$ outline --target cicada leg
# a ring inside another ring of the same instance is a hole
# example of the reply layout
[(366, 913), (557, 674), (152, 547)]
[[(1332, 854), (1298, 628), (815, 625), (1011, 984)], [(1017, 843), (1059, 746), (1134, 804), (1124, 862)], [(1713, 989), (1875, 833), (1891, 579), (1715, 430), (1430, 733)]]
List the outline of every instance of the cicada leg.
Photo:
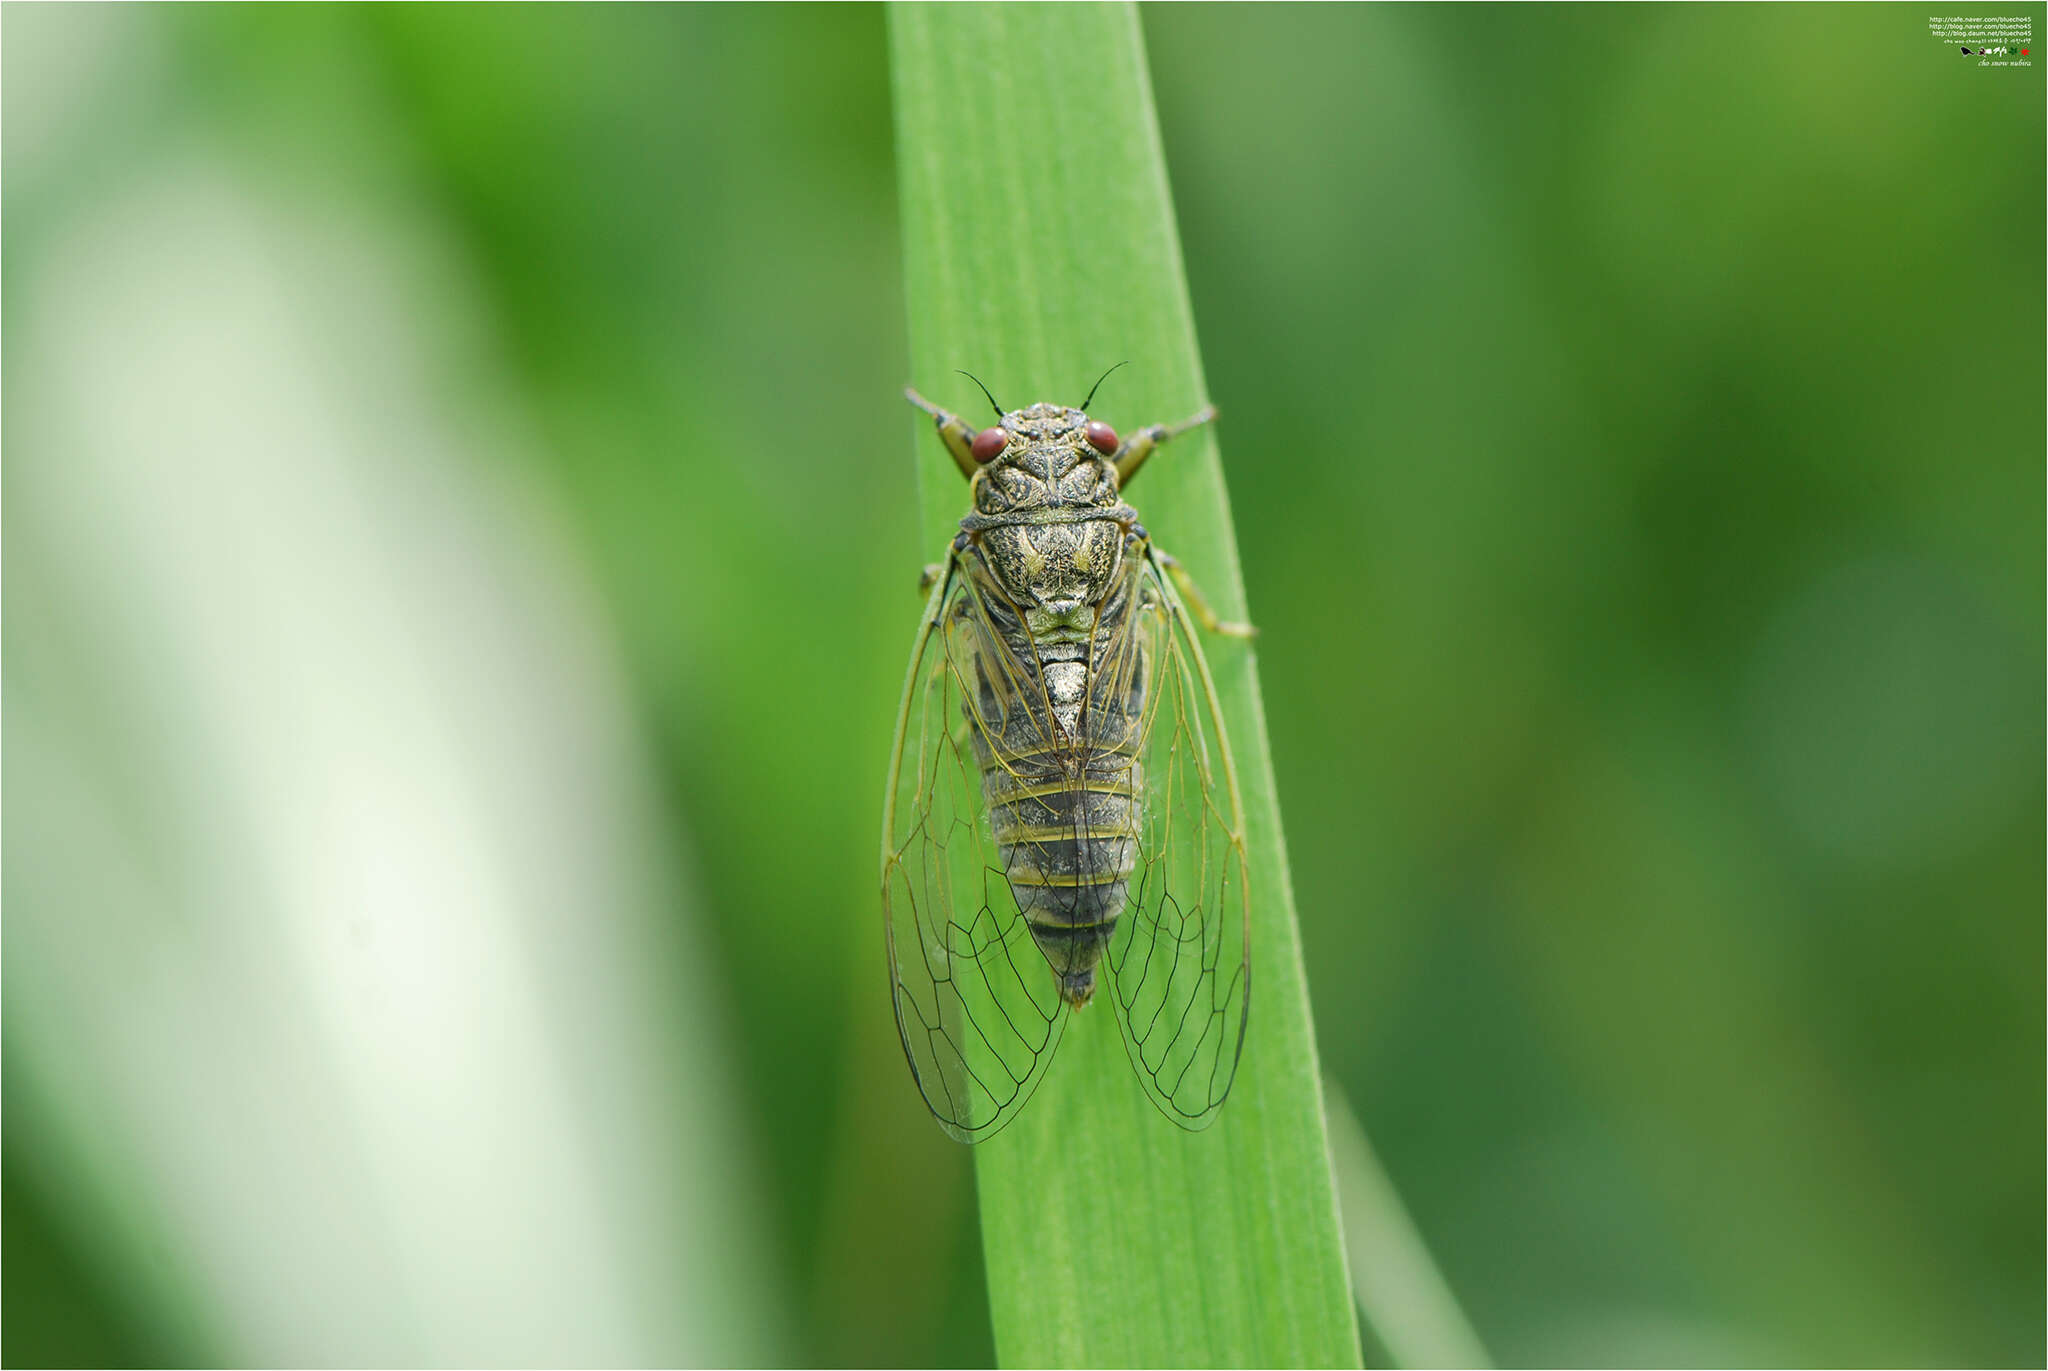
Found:
[(1185, 600), (1190, 611), (1205, 630), (1230, 637), (1247, 639), (1257, 636), (1258, 629), (1249, 623), (1224, 620), (1218, 616), (1197, 584), (1181, 562), (1153, 544), (1152, 551), (1160, 567), (1168, 573)]
[(918, 588), (920, 597), (928, 598), (946, 570), (946, 563), (932, 563), (925, 566), (920, 573)]
[(1177, 424), (1149, 426), (1126, 437), (1110, 459), (1117, 472), (1120, 487), (1127, 487), (1149, 455), (1161, 444), (1216, 419), (1216, 409), (1206, 405), (1202, 410)]
[(971, 480), (980, 465), (973, 457), (971, 446), (976, 431), (961, 418), (931, 403), (912, 388), (906, 388), (905, 398), (916, 407), (932, 417), (943, 443), (965, 476)]

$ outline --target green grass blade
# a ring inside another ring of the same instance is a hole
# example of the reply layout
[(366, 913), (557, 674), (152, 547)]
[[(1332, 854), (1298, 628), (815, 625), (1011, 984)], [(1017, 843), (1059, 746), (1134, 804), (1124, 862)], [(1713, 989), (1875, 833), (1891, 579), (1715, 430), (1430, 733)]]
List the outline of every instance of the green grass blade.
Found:
[[(1253, 654), (1242, 644), (1212, 641), (1208, 649), (1241, 771), (1252, 870), (1253, 998), (1246, 1049), (1234, 1092), (1213, 1129), (1186, 1135), (1158, 1114), (1138, 1089), (1107, 1005), (1077, 1016), (1043, 1088), (1010, 1129), (976, 1149), (976, 1162), (996, 1349), (1004, 1365), (1357, 1366), (1361, 1353), (1326, 1145), (1320, 1078)], [(973, 417), (987, 407), (954, 367), (974, 371), (1011, 408), (1043, 399), (1076, 404), (1103, 368), (1129, 358), (1092, 408), (1119, 428), (1182, 418), (1206, 400), (1136, 12), (1129, 5), (895, 5), (891, 27), (914, 382), (938, 403)], [(1207, 430), (1174, 444), (1153, 460), (1131, 494), (1157, 541), (1185, 561), (1226, 617), (1242, 617), (1244, 597), (1215, 438)], [(915, 421), (930, 559), (937, 557), (966, 507), (966, 489), (924, 420)]]
[(1342, 1091), (1332, 1080), (1325, 1085), (1332, 1158), (1354, 1287), (1368, 1329), (1385, 1352), (1389, 1366), (1487, 1368), (1492, 1362), (1434, 1262)]

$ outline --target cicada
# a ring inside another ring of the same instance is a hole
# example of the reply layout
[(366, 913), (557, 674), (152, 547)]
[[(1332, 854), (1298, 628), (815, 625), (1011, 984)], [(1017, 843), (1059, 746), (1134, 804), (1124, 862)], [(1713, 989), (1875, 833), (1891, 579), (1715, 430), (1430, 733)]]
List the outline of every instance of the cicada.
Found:
[(1249, 637), (1249, 626), (1220, 621), (1184, 568), (1158, 546), (1122, 494), (1158, 446), (1215, 418), (1213, 409), (1123, 437), (1081, 409), (1046, 403), (1006, 412), (979, 430), (909, 390), (969, 484), (972, 506), (942, 563), (926, 569), (930, 592), (915, 640), (895, 736), (884, 816), (882, 886), (895, 1015), (916, 1086), (943, 1129), (960, 1141), (977, 1142), (1008, 1124), (1040, 1084), (1070, 1016), (1106, 990), (1139, 1085), (1169, 1119), (1192, 1130), (1209, 1124), (1229, 1093), (1242, 1051), (1249, 1003), (1249, 901), (1242, 804), (1216, 692), (1195, 628)]

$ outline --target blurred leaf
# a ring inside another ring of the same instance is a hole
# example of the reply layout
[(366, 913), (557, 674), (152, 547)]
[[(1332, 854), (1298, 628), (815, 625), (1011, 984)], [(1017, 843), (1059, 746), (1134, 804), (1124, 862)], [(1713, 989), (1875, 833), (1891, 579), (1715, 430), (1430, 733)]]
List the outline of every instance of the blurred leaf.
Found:
[(1428, 1251), (1342, 1091), (1334, 1080), (1325, 1080), (1325, 1093), (1332, 1159), (1353, 1286), (1369, 1330), (1381, 1341), (1389, 1365), (1404, 1367), (1486, 1367), (1492, 1363)]
[[(6, 1087), (10, 1194), (30, 1186), (105, 1284), (178, 1356), (201, 1362), (455, 1364), (772, 1361), (779, 1343), (715, 1005), (706, 997), (697, 903), (671, 860), (609, 639), (578, 567), (528, 485), (482, 454), (530, 442), (498, 377), (460, 344), (472, 305), (438, 243), (370, 196), (277, 186), (200, 129), (173, 140), (137, 140), (146, 171), (65, 204), (61, 231), (8, 255), (9, 325), (6, 576), (18, 593), (5, 622), (9, 779), (37, 797), (6, 830)], [(56, 10), (36, 38), (61, 47), (66, 18)], [(11, 1284), (10, 1315), (37, 1312)]]

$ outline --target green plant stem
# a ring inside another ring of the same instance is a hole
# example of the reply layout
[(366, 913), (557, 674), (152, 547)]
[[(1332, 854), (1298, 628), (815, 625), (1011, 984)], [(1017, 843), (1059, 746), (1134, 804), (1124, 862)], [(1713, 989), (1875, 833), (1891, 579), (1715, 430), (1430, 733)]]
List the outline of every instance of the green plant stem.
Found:
[[(1252, 880), (1252, 1000), (1247, 1044), (1234, 1092), (1213, 1129), (1186, 1135), (1157, 1113), (1139, 1090), (1107, 1006), (1078, 1014), (1037, 1097), (1007, 1131), (976, 1149), (977, 1175), (997, 1353), (1004, 1365), (1357, 1366), (1358, 1332), (1327, 1152), (1320, 1077), (1253, 653), (1242, 643), (1211, 640), (1208, 651), (1240, 770)], [(954, 368), (973, 370), (1011, 408), (1043, 399), (1075, 403), (1105, 366), (1128, 359), (1092, 408), (1120, 428), (1185, 418), (1206, 400), (1137, 17), (1130, 5), (900, 5), (892, 6), (891, 27), (914, 383), (940, 404), (972, 416), (986, 405)], [(1215, 437), (1207, 429), (1174, 443), (1149, 465), (1130, 496), (1161, 546), (1183, 558), (1225, 617), (1244, 618), (1244, 597)], [(965, 485), (923, 419), (915, 427), (930, 560), (945, 546), (966, 506)]]
[(1368, 1329), (1395, 1366), (1485, 1368), (1492, 1363), (1432, 1258), (1339, 1086), (1325, 1083), (1332, 1159), (1354, 1289)]

